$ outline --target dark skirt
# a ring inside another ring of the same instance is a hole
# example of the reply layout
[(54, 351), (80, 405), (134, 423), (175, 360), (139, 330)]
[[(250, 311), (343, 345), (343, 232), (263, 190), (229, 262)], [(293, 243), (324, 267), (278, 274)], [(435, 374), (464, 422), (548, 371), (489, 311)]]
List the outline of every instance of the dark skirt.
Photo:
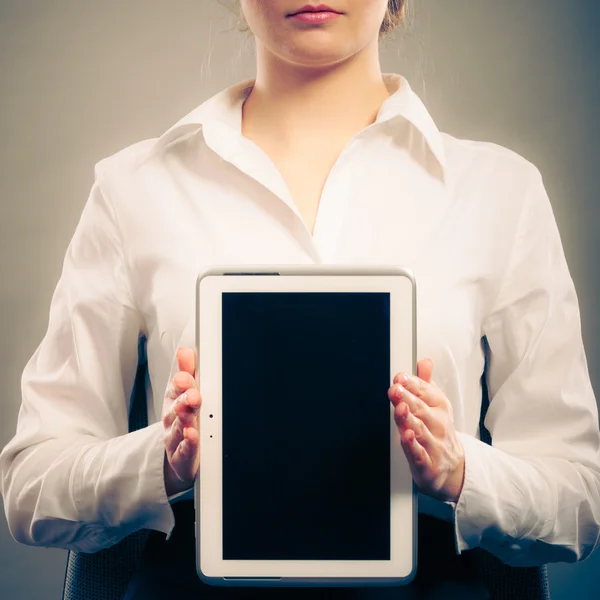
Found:
[(195, 557), (194, 508), (193, 501), (182, 501), (173, 505), (176, 524), (170, 539), (166, 542), (164, 533), (152, 531), (146, 544), (140, 566), (130, 583), (124, 600), (170, 600), (174, 598), (189, 598), (229, 600), (279, 599), (286, 600), (382, 600), (386, 599), (403, 600), (486, 600), (490, 597), (468, 550), (457, 556), (455, 552), (453, 526), (449, 523), (419, 513), (418, 528), (418, 555), (417, 572), (412, 582), (404, 587), (318, 587), (285, 587), (273, 588), (251, 587), (219, 587), (207, 585), (200, 580), (196, 572)]

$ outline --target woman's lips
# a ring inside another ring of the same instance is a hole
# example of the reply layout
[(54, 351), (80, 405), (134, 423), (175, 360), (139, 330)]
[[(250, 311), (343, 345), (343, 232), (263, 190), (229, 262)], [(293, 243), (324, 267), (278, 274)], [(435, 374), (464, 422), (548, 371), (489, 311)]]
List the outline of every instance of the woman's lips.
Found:
[(316, 24), (328, 22), (332, 20), (341, 16), (341, 14), (336, 12), (330, 11), (308, 11), (306, 12), (300, 12), (293, 15), (292, 14), (290, 18), (298, 20), (303, 22)]

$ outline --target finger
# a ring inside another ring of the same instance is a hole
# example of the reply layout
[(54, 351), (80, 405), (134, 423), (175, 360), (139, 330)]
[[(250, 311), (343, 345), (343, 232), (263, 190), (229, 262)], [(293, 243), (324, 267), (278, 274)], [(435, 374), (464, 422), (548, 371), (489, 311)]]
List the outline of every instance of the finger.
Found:
[[(408, 417), (408, 413), (420, 420), (434, 437), (444, 437), (446, 428), (443, 422), (444, 415), (437, 412), (430, 406), (401, 386), (393, 386), (394, 393), (399, 400), (395, 400), (394, 402), (398, 416)], [(401, 403), (407, 406), (407, 410), (398, 407)]]
[[(170, 455), (174, 455), (178, 447), (183, 441), (185, 437), (183, 432), (187, 432), (187, 438), (191, 435), (193, 440), (198, 437), (199, 422), (198, 415), (189, 412), (182, 417), (177, 414), (172, 421), (170, 428), (166, 430), (167, 435), (165, 439), (165, 446)], [(183, 403), (178, 403), (177, 407), (183, 407)], [(185, 408), (180, 409), (185, 411)], [(196, 432), (195, 437), (193, 432)]]
[(168, 456), (172, 457), (175, 453), (179, 445), (183, 439), (183, 426), (180, 419), (177, 416), (172, 422), (171, 426), (165, 431), (165, 446)]
[[(187, 393), (186, 391), (175, 399), (171, 405), (170, 409), (165, 411), (163, 415), (162, 422), (163, 426), (165, 430), (169, 428), (173, 423), (173, 422), (178, 415), (175, 409), (177, 405), (185, 401), (185, 396)], [(171, 393), (172, 392), (167, 392), (167, 395)]]
[(418, 377), (408, 376), (404, 385), (404, 388), (412, 394), (420, 399), (428, 406), (433, 407), (441, 405), (445, 402), (445, 397), (442, 391), (438, 388)]
[(165, 429), (165, 433), (171, 426), (177, 415), (174, 410), (170, 410), (164, 413), (162, 420), (163, 428)]
[(400, 384), (404, 385), (406, 381), (408, 376), (405, 372), (400, 372), (395, 375), (395, 376), (393, 380), (393, 384)]
[(417, 376), (422, 379), (428, 383), (431, 383), (431, 380), (433, 368), (433, 362), (430, 358), (426, 358), (421, 360), (417, 362)]
[(406, 390), (406, 385), (408, 381), (408, 376), (404, 373), (398, 373), (394, 378), (392, 386), (388, 390), (388, 396), (392, 403), (397, 406), (399, 402), (403, 400), (403, 395)]
[(430, 384), (438, 389), (436, 382), (432, 379), (433, 363), (433, 359), (427, 358), (422, 360), (417, 363), (417, 376)]
[(197, 388), (194, 387), (189, 389), (178, 397), (178, 401), (183, 404), (183, 406), (196, 414), (198, 414), (200, 408), (202, 403), (202, 398), (200, 393)]
[(196, 354), (195, 349), (185, 348), (187, 347), (182, 347), (177, 350), (176, 354), (178, 366), (178, 370), (186, 372), (193, 376), (195, 375), (196, 358)]
[[(409, 411), (406, 404), (402, 403), (400, 407), (396, 409), (394, 417), (401, 436), (408, 430), (412, 430), (417, 441), (426, 450), (430, 457), (434, 456), (436, 451), (437, 445), (436, 439), (430, 429), (426, 426), (424, 422)], [(403, 405), (407, 409), (402, 409)]]
[(401, 444), (409, 463), (419, 471), (426, 470), (432, 467), (432, 461), (429, 455), (425, 449), (416, 438), (413, 431), (409, 429), (401, 437)]
[(428, 405), (409, 391), (409, 390), (399, 384), (395, 384), (391, 389), (392, 398), (392, 402), (396, 408), (402, 402), (408, 405), (409, 410), (427, 423), (429, 423), (431, 417)]
[(173, 405), (170, 412), (175, 414), (181, 421), (184, 426), (196, 426), (198, 416), (200, 407), (200, 402), (196, 400), (192, 401), (189, 397), (194, 393), (198, 394), (197, 390), (189, 390), (177, 399)]
[(172, 460), (177, 469), (176, 473), (182, 480), (193, 480), (197, 469), (197, 460), (199, 448), (199, 436), (198, 431), (192, 428), (187, 427), (183, 429), (183, 438), (173, 453)]
[(184, 428), (184, 436), (185, 440), (189, 447), (191, 445), (199, 445), (199, 432), (197, 428), (189, 427)]
[(196, 388), (196, 383), (194, 377), (187, 372), (179, 371), (168, 384), (167, 389), (165, 393), (165, 397), (175, 400), (183, 393), (187, 391), (191, 388)]
[(177, 397), (171, 405), (169, 410), (164, 413), (162, 422), (165, 429), (171, 426), (173, 420), (177, 417), (181, 418), (183, 423), (187, 425), (194, 423), (194, 418), (198, 416), (201, 403), (202, 405), (200, 392), (195, 388), (191, 388)]
[(396, 408), (402, 400), (402, 393), (396, 383), (388, 388), (388, 398)]

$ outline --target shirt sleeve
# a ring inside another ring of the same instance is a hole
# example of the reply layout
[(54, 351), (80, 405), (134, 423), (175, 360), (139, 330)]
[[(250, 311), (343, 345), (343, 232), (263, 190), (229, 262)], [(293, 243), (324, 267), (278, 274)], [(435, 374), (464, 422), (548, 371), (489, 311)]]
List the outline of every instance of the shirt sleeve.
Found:
[(0, 455), (4, 507), (10, 531), (15, 540), (24, 544), (94, 552), (114, 544), (135, 530), (146, 528), (163, 531), (169, 535), (174, 527), (174, 517), (165, 490), (163, 471), (164, 451), (162, 422), (128, 434), (128, 407), (136, 373), (141, 319), (129, 291), (121, 237), (110, 198), (101, 189), (97, 166), (95, 182), (65, 256), (62, 272), (51, 300), (47, 333), (23, 370), (21, 382), (22, 398), (16, 434)]
[(492, 436), (492, 447), (465, 433), (458, 433), (465, 449), (465, 481), (454, 512), (457, 552), (481, 546), (509, 565), (534, 566), (552, 562), (573, 562), (586, 558), (600, 543), (600, 438), (597, 407), (589, 376), (582, 339), (578, 300), (567, 265), (553, 213), (539, 171), (532, 167), (531, 182), (523, 205), (508, 267), (494, 307), (483, 324), (483, 332), (489, 345), (488, 387), (491, 401), (484, 424)]

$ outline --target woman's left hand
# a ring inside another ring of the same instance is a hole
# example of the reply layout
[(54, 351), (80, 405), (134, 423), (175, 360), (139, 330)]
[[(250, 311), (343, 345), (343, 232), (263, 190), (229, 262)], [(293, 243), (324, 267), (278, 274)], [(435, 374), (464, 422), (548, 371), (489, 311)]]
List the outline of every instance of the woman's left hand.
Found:
[(417, 362), (417, 377), (404, 373), (397, 373), (388, 392), (388, 396), (395, 408), (394, 417), (399, 430), (402, 447), (407, 458), (413, 478), (420, 491), (427, 495), (447, 501), (457, 502), (462, 489), (465, 467), (464, 450), (454, 426), (452, 406), (443, 392), (431, 379), (433, 363), (429, 358)]

